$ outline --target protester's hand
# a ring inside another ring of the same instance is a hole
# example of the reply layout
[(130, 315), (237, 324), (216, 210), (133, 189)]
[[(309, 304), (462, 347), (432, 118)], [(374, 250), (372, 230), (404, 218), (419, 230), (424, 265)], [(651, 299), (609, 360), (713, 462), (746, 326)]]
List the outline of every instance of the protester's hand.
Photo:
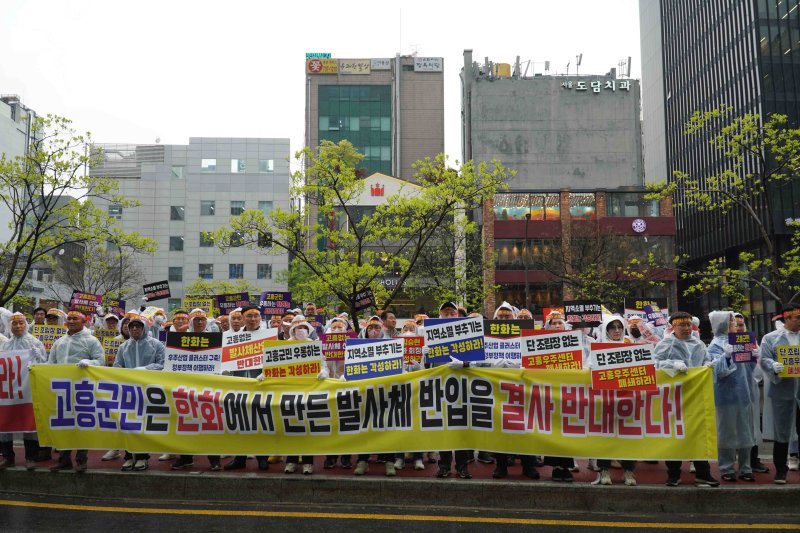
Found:
[(681, 361), (677, 361), (679, 362), (674, 363), (674, 368), (679, 372), (683, 373), (687, 373), (688, 372), (688, 368), (686, 364)]
[(338, 378), (340, 380), (338, 381), (346, 382), (346, 377), (344, 374), (342, 375)]
[(146, 366), (138, 366), (140, 367), (136, 367), (133, 369), (140, 370), (148, 370)]
[(452, 369), (458, 369), (465, 368), (465, 363), (451, 356), (451, 361), (447, 363), (447, 366)]
[(732, 345), (728, 344), (724, 344), (726, 345), (722, 348), (727, 357), (730, 358), (734, 350)]
[(77, 364), (78, 367), (81, 368), (85, 368), (92, 365), (91, 361), (87, 359), (81, 359)]
[(257, 375), (255, 379), (260, 382), (265, 380), (266, 377), (265, 374), (261, 373)]
[(96, 309), (96, 314), (100, 317), (104, 316), (105, 314), (102, 306), (97, 306)]
[(329, 370), (327, 366), (328, 365), (323, 365), (322, 369), (317, 376), (317, 379), (321, 381), (329, 378)]
[(422, 348), (422, 352), (423, 356), (426, 356), (428, 353), (430, 349), (428, 346), (423, 346)]
[(418, 371), (422, 369), (422, 366), (419, 361), (413, 360), (408, 364), (409, 371)]
[(493, 360), (492, 366), (496, 368), (510, 368), (514, 366), (516, 366), (509, 360), (503, 359), (499, 359), (494, 361)]
[(33, 366), (33, 363), (29, 362), (27, 364), (27, 370), (30, 372)]
[(705, 368), (706, 367), (711, 368), (715, 366), (715, 362), (713, 361), (708, 361), (704, 363)]
[(779, 362), (775, 362), (774, 364), (773, 362), (773, 370), (775, 374), (777, 374), (781, 373), (784, 369), (784, 364)]

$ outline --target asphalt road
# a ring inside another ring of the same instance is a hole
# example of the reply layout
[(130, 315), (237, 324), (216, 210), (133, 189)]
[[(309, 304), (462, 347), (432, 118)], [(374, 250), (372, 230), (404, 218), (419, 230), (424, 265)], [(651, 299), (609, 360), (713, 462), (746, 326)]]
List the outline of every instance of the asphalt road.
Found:
[(139, 499), (120, 499), (98, 500), (40, 497), (12, 494), (0, 494), (0, 532), (90, 531), (94, 532), (115, 531), (133, 532), (172, 531), (203, 532), (290, 529), (297, 531), (353, 532), (358, 531), (397, 531), (410, 532), (474, 531), (478, 532), (530, 530), (554, 532), (585, 529), (605, 531), (702, 530), (800, 530), (800, 513), (770, 516), (766, 513), (755, 516), (734, 514), (666, 516), (662, 513), (620, 516), (603, 513), (546, 513), (514, 510), (512, 501), (504, 510), (446, 507), (361, 506), (357, 504), (319, 505), (230, 504), (215, 502), (170, 502)]

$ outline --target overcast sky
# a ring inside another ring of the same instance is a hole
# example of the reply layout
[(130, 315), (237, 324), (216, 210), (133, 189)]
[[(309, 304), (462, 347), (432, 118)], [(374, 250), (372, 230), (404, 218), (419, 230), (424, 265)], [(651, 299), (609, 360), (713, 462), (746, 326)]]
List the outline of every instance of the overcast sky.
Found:
[(19, 94), (24, 104), (41, 114), (52, 113), (72, 118), (79, 130), (90, 130), (96, 142), (146, 143), (187, 144), (189, 137), (290, 137), (292, 152), (303, 145), (305, 52), (330, 52), (334, 58), (392, 57), (397, 53), (445, 57), (445, 149), (451, 159), (460, 159), (460, 72), (465, 47), (473, 49), (475, 60), (513, 63), (517, 55), (532, 62), (532, 71), (543, 72), (545, 61), (550, 61), (550, 73), (575, 72), (576, 55), (583, 53), (581, 73), (602, 74), (632, 55), (632, 78), (641, 77), (637, 0), (546, 0), (477, 2), (400, 1), (395, 3), (351, 0), (294, 2), (141, 0), (136, 2), (61, 0), (3, 0), (0, 16), (0, 94)]

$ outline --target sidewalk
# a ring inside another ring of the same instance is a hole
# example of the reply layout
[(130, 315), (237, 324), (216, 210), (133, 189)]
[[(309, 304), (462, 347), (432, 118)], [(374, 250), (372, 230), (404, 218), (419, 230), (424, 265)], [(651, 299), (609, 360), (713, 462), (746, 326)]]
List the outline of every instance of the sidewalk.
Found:
[[(613, 486), (591, 485), (597, 474), (589, 470), (585, 460), (578, 460), (579, 471), (573, 473), (575, 481), (569, 484), (550, 481), (551, 467), (539, 467), (541, 480), (531, 480), (522, 476), (519, 461), (509, 469), (508, 477), (501, 480), (492, 479), (493, 464), (470, 463), (473, 480), (461, 480), (453, 474), (447, 479), (436, 479), (437, 465), (427, 463), (423, 471), (415, 471), (410, 462), (393, 477), (385, 477), (385, 465), (373, 462), (365, 476), (354, 476), (351, 469), (323, 469), (321, 455), (314, 458), (314, 475), (283, 474), (283, 463), (271, 464), (269, 471), (259, 471), (254, 459), (248, 460), (246, 470), (211, 472), (205, 456), (196, 456), (194, 466), (187, 470), (170, 471), (171, 461), (158, 461), (156, 456), (150, 457), (149, 470), (141, 472), (121, 472), (122, 460), (100, 461), (104, 451), (90, 451), (87, 473), (79, 474), (69, 470), (51, 474), (49, 468), (55, 461), (37, 463), (36, 471), (25, 470), (23, 449), (16, 447), (17, 466), (0, 472), (0, 492), (77, 496), (177, 500), (279, 502), (284, 503), (327, 503), (358, 502), (362, 504), (399, 504), (433, 506), (506, 507), (555, 510), (583, 510), (613, 512), (634, 512), (658, 506), (662, 511), (713, 513), (725, 508), (735, 508), (743, 512), (770, 509), (776, 512), (797, 513), (796, 503), (800, 497), (800, 472), (790, 471), (785, 486), (773, 484), (774, 469), (771, 464), (769, 474), (755, 474), (756, 482), (723, 483), (719, 488), (696, 487), (686, 462), (683, 466), (682, 486), (665, 487), (666, 472), (664, 464), (636, 463), (637, 487), (622, 486), (622, 470), (612, 469)], [(719, 480), (719, 471), (712, 462), (712, 473)]]

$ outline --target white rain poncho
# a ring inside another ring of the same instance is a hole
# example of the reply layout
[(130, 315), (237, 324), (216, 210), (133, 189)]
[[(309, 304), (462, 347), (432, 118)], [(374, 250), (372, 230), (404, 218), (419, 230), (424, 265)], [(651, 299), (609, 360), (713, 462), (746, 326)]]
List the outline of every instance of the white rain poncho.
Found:
[(729, 311), (713, 311), (708, 315), (714, 337), (708, 348), (708, 352), (714, 361), (713, 374), (715, 403), (717, 416), (718, 447), (734, 449), (749, 448), (755, 444), (755, 437), (753, 431), (752, 408), (753, 399), (751, 385), (755, 363), (736, 363), (731, 356), (728, 340), (729, 322), (734, 313)]
[(760, 350), (761, 357), (760, 364), (765, 376), (770, 382), (768, 396), (772, 404), (773, 432), (773, 437), (776, 442), (789, 442), (792, 436), (793, 422), (795, 418), (795, 411), (800, 404), (800, 379), (792, 378), (781, 378), (774, 372), (774, 366), (777, 362), (776, 346), (800, 346), (800, 332), (794, 334), (782, 327), (765, 335), (762, 340)]
[(49, 364), (76, 364), (85, 359), (90, 361), (92, 365), (99, 366), (104, 366), (105, 362), (104, 352), (102, 346), (96, 337), (93, 336), (89, 329), (85, 328), (72, 335), (67, 334), (56, 340), (51, 349), (48, 360)]

